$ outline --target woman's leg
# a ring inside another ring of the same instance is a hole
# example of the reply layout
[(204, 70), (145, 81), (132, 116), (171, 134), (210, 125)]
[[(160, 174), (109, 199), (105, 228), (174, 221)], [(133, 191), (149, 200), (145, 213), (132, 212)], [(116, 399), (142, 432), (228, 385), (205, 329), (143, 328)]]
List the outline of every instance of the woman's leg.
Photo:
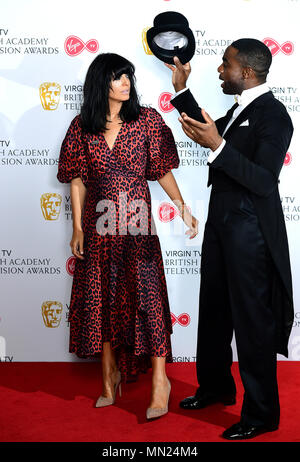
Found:
[(167, 405), (169, 393), (168, 380), (165, 369), (166, 359), (165, 357), (151, 357), (152, 367), (152, 391), (151, 395), (150, 408), (165, 408)]
[(116, 361), (115, 354), (111, 347), (110, 342), (103, 342), (102, 361), (102, 397), (113, 398), (114, 388), (118, 378), (118, 371)]

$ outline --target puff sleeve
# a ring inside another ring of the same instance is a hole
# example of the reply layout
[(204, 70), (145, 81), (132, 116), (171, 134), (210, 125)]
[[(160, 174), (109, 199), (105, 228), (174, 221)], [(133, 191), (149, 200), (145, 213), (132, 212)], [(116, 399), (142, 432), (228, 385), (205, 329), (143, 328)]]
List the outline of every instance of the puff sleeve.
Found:
[(59, 158), (57, 178), (61, 183), (68, 183), (73, 179), (79, 176), (86, 187), (88, 180), (88, 170), (82, 138), (82, 129), (80, 125), (80, 116), (76, 116), (72, 121), (69, 127), (62, 144)]
[(173, 135), (171, 129), (167, 126), (159, 113), (153, 108), (147, 108), (146, 112), (147, 132), (148, 144), (147, 161), (145, 174), (146, 180), (155, 181), (162, 177), (169, 171), (179, 166), (179, 159)]

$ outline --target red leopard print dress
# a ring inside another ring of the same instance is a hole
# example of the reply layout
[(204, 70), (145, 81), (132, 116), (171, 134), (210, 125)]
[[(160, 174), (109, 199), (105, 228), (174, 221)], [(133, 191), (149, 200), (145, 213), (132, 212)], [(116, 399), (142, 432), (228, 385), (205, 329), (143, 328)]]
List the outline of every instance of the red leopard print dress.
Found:
[(102, 350), (102, 343), (110, 341), (112, 347), (115, 351), (119, 368), (125, 381), (135, 380), (139, 372), (145, 372), (151, 365), (150, 356), (166, 357), (168, 363), (172, 361), (170, 336), (172, 328), (164, 270), (159, 239), (156, 234), (151, 213), (151, 199), (147, 180), (157, 180), (180, 164), (172, 132), (166, 125), (158, 112), (152, 108), (142, 108), (138, 120), (122, 125), (112, 150), (108, 146), (102, 133), (96, 135), (84, 133), (81, 128), (80, 116), (75, 117), (71, 123), (61, 147), (57, 179), (65, 184), (77, 176), (81, 178), (87, 189), (83, 218), (84, 244), (84, 260), (77, 259), (74, 275), (69, 314), (70, 328), (70, 351), (83, 358), (98, 356)]

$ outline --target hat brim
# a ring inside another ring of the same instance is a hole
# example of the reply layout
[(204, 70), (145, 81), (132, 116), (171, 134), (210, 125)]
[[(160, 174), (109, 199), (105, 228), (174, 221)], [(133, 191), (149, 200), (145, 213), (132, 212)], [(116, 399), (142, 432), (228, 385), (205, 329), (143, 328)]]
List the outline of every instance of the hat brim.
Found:
[[(195, 39), (192, 31), (187, 27), (183, 25), (177, 24), (169, 24), (150, 28), (146, 34), (148, 45), (153, 54), (160, 60), (169, 64), (174, 64), (173, 56), (177, 56), (180, 60), (182, 64), (189, 62), (193, 56), (195, 52)], [(162, 32), (166, 32), (169, 31), (180, 32), (188, 39), (188, 43), (184, 47), (171, 50), (162, 48), (155, 43), (153, 39), (157, 35)]]

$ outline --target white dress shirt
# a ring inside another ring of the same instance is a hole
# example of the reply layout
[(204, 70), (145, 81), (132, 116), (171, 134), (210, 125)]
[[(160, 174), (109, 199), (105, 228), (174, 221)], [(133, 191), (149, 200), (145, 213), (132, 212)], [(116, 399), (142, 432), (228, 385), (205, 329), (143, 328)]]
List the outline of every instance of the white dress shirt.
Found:
[[(255, 99), (265, 93), (269, 91), (269, 88), (266, 82), (262, 84), (243, 91), (241, 95), (235, 95), (236, 101), (239, 105), (233, 113), (231, 118), (228, 123), (222, 135), (223, 136), (234, 121), (243, 110)], [(220, 153), (224, 147), (226, 142), (224, 138), (219, 147), (215, 151), (211, 151), (207, 159), (208, 163), (212, 163)], [(181, 90), (174, 95), (171, 99), (175, 98), (175, 97), (187, 90), (187, 88)]]

